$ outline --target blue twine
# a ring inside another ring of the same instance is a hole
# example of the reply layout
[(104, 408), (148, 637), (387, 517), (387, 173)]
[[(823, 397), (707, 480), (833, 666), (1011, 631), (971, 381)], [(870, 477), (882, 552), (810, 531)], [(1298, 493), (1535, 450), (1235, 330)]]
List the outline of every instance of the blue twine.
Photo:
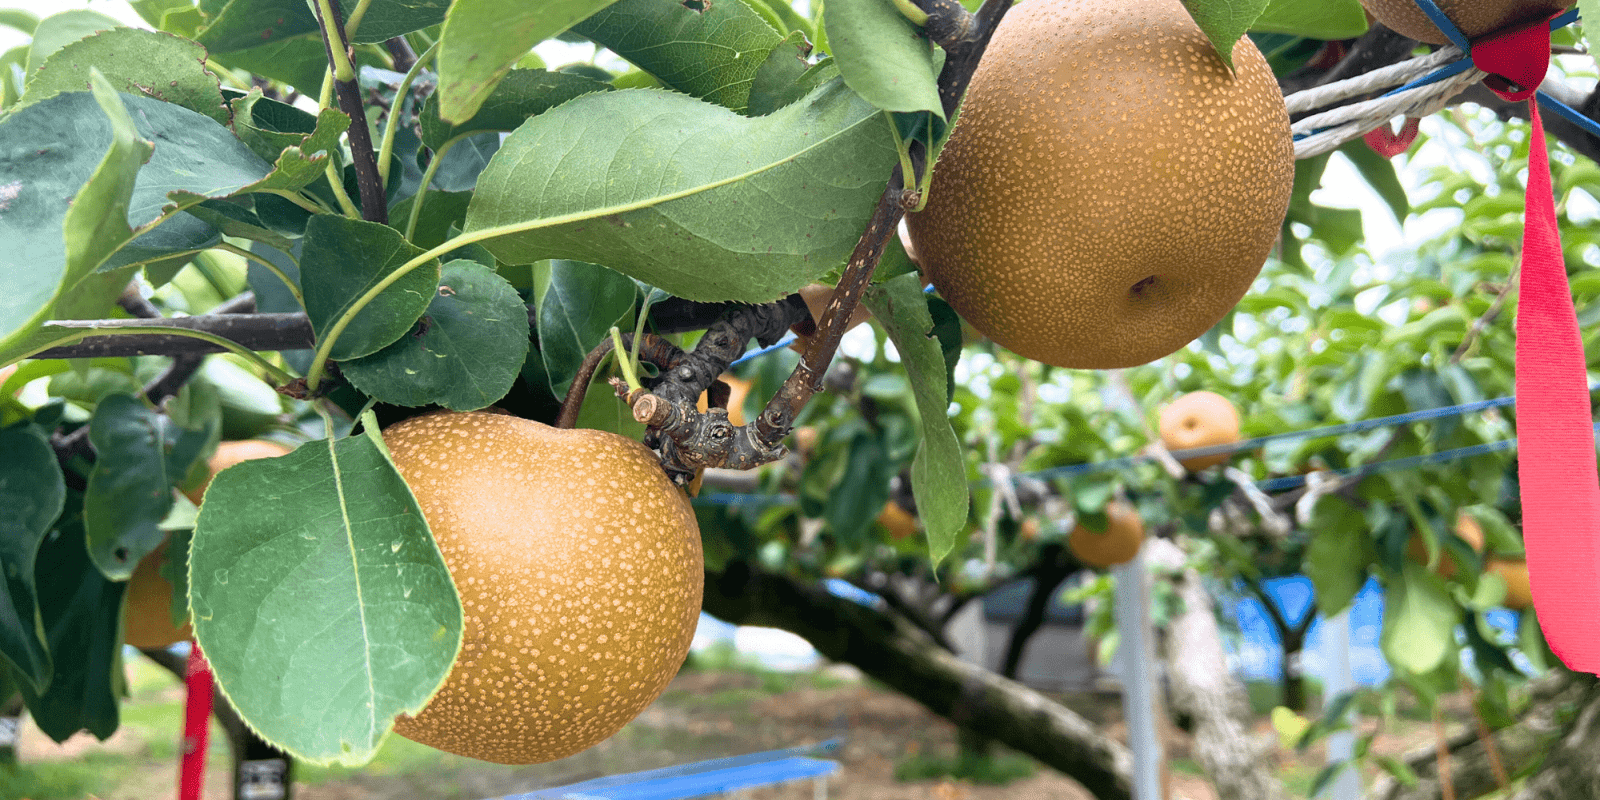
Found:
[[(1470, 54), (1470, 42), (1438, 7), (1434, 0), (1414, 0), (1419, 7), (1464, 54), (1461, 58), (1430, 73), (1385, 93), (1385, 97), (1394, 95), (1443, 80), (1466, 71), (1473, 66)], [(1600, 125), (1540, 90), (1537, 94), (1542, 103), (1596, 136), (1600, 136)], [(1551, 29), (1556, 30), (1573, 23), (1580, 17), (1577, 9), (1572, 9), (1550, 20)], [(1296, 140), (1322, 132), (1318, 130), (1297, 135)]]

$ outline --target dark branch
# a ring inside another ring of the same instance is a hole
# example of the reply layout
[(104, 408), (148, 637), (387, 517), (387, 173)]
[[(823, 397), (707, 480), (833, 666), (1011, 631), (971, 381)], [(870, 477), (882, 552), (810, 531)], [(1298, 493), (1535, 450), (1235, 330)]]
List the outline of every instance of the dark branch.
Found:
[[(231, 340), (252, 351), (303, 350), (314, 345), (314, 336), (310, 323), (304, 314), (214, 314), (164, 319), (159, 322), (161, 326), (208, 332)], [(153, 355), (201, 354), (223, 352), (226, 348), (200, 339), (174, 334), (129, 334), (91, 337), (73, 344), (42, 351), (35, 358), (87, 358)], [(150, 326), (151, 320), (99, 320), (72, 325), (99, 329)]]
[[(388, 214), (386, 193), (379, 171), (363, 106), (360, 89), (354, 75), (348, 80), (334, 79), (334, 91), (341, 109), (352, 121), (347, 133), (357, 178), (363, 220), (387, 224)], [(324, 19), (320, 3), (314, 3), (330, 66), (336, 65), (335, 50), (342, 51), (353, 66), (354, 55), (345, 38), (343, 12), (338, 2), (329, 3), (332, 19)]]
[[(556, 428), (571, 428), (575, 426), (585, 396), (595, 373), (605, 356), (612, 352), (613, 344), (608, 336), (586, 356), (568, 389), (555, 424)], [(673, 368), (685, 357), (684, 352), (669, 341), (653, 334), (646, 334), (641, 341), (639, 355), (641, 360), (655, 365), (664, 372)], [(633, 334), (622, 334), (624, 347), (632, 347)]]
[(385, 41), (385, 46), (391, 57), (393, 70), (402, 73), (408, 72), (417, 60), (417, 55), (404, 37), (395, 37)]
[(1102, 734), (1091, 723), (1060, 704), (1028, 688), (954, 656), (901, 616), (834, 596), (820, 586), (803, 584), (786, 576), (768, 572), (742, 561), (733, 561), (721, 573), (706, 572), (704, 609), (726, 622), (777, 627), (801, 635), (828, 659), (849, 663), (972, 733), (998, 741), (1064, 773), (1102, 800), (1128, 800), (1131, 796), (1132, 757), (1126, 748)]
[(1019, 671), (1027, 643), (1044, 623), (1050, 600), (1064, 581), (1080, 567), (1077, 561), (1062, 545), (1054, 542), (1041, 548), (1040, 559), (1032, 575), (1033, 585), (1023, 616), (1017, 620), (1011, 631), (1000, 673), (1007, 678), (1016, 679)]

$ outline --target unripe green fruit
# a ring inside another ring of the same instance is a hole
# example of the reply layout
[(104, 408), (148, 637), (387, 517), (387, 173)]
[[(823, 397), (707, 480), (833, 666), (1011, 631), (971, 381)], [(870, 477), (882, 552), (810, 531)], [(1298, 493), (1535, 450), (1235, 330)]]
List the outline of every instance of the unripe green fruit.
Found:
[(1061, 367), (1124, 368), (1166, 356), (1201, 335), (1237, 303), (1256, 277), (1281, 229), (1294, 179), (1292, 140), (1282, 94), (1264, 58), (1247, 38), (1233, 48), (1234, 71), (1227, 67), (1179, 0), (1029, 0), (1007, 14), (974, 76), (951, 139), (935, 167), (928, 207), (906, 219), (921, 265), (942, 296), (979, 332), (1023, 356)]

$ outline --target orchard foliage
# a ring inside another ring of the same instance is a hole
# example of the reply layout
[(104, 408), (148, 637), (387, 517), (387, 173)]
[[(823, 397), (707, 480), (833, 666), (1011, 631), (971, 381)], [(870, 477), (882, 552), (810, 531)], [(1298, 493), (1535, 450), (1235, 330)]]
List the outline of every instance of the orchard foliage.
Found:
[[(0, 364), (17, 365), (0, 386), (0, 673), (52, 737), (117, 728), (123, 580), (170, 533), (194, 538), (170, 573), (223, 689), (250, 725), (301, 759), (364, 763), (401, 713), (420, 709), (453, 663), (462, 625), (460, 603), (413, 500), (376, 436), (372, 404), (389, 420), (421, 407), (504, 408), (548, 421), (586, 356), (614, 328), (648, 331), (663, 299), (763, 304), (836, 277), (911, 141), (936, 151), (947, 130), (936, 79), (945, 54), (929, 44), (907, 2), (755, 0), (342, 0), (353, 63), (330, 62), (317, 15), (303, 0), (134, 0), (148, 31), (87, 11), (3, 19), (33, 39), (1, 57), (0, 88)], [(1391, 591), (1385, 642), (1400, 686), (1430, 697), (1469, 673), (1505, 711), (1520, 672), (1507, 653), (1549, 663), (1529, 614), (1518, 642), (1501, 642), (1482, 620), (1504, 591), (1448, 533), (1460, 511), (1476, 516), (1502, 554), (1519, 550), (1510, 451), (1360, 477), (1283, 534), (1212, 521), (1237, 486), (1218, 471), (1175, 479), (1150, 461), (1050, 478), (1042, 509), (993, 498), (996, 463), (1024, 473), (1130, 456), (1150, 444), (1155, 409), (1185, 391), (1206, 388), (1234, 399), (1251, 437), (1510, 394), (1512, 297), (1502, 297), (1516, 258), (1524, 129), (1462, 111), (1438, 121), (1434, 171), (1413, 187), (1358, 143), (1341, 152), (1401, 219), (1451, 219), (1414, 252), (1369, 253), (1360, 213), (1313, 201), (1329, 157), (1302, 161), (1282, 245), (1240, 307), (1196, 344), (1152, 365), (1105, 375), (1030, 364), (975, 338), (939, 297), (922, 293), (907, 254), (893, 241), (866, 298), (878, 321), (846, 351), (840, 375), (795, 421), (818, 432), (804, 457), (760, 474), (762, 499), (698, 505), (710, 570), (740, 557), (804, 577), (913, 573), (971, 592), (1014, 573), (1081, 519), (1095, 527), (1113, 496), (1135, 500), (1151, 531), (1188, 540), (1197, 559), (1223, 577), (1308, 571), (1325, 614), (1342, 608), (1369, 574)], [(261, 314), (304, 314), (315, 336), (312, 349), (208, 356), (190, 381), (150, 402), (167, 356), (49, 358), (147, 302), (166, 316), (200, 315), (247, 290)], [(1330, 438), (1280, 440), (1231, 463), (1253, 480), (1441, 452), (1514, 435), (1505, 409)], [(1247, 29), (1281, 76), (1301, 67), (1326, 41), (1360, 35), (1366, 23), (1356, 0), (1185, 0), (1224, 55)], [(262, 436), (300, 444), (289, 457), (234, 466), (210, 485), (201, 513), (172, 489), (196, 485), (218, 440)], [(1600, 182), (1592, 162), (1568, 156), (1557, 166), (1570, 266), (1592, 265), (1600, 248), (1574, 209)], [(751, 418), (795, 366), (787, 349), (741, 365)], [(584, 400), (579, 425), (644, 434), (600, 381)], [(874, 519), (892, 495), (919, 510), (927, 541), (892, 539)], [(1431, 554), (1465, 563), (1449, 580), (1404, 558), (1414, 530)], [(1600, 320), (1600, 281), (1580, 272), (1573, 281), (1586, 331)], [(546, 65), (536, 44), (592, 42), (592, 60)], [(351, 119), (333, 89), (353, 81), (365, 118)], [(1040, 537), (1023, 537), (1026, 516), (1047, 514)], [(1467, 667), (1454, 640), (1462, 622), (1474, 661)], [(371, 154), (381, 186), (362, 173)]]

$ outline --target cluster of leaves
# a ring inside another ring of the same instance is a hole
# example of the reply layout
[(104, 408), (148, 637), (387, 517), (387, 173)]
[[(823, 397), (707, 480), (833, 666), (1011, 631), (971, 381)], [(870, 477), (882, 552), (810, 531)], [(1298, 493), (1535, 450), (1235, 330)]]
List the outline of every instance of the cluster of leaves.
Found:
[[(796, 8), (781, 0), (567, 0), (537, 4), (499, 0), (341, 0), (366, 110), (355, 120), (331, 102), (333, 77), (316, 15), (300, 0), (137, 0), (131, 4), (154, 30), (129, 29), (90, 11), (17, 21), (33, 41), (0, 57), (0, 244), (9, 252), (0, 304), (0, 364), (24, 362), (2, 387), (0, 510), (0, 657), (50, 734), (115, 729), (122, 580), (170, 532), (194, 531), (174, 609), (189, 612), (222, 686), (253, 728), (302, 759), (363, 763), (399, 714), (421, 708), (453, 662), (462, 624), (459, 603), (420, 515), (367, 421), (362, 435), (346, 436), (364, 406), (478, 409), (497, 403), (548, 419), (586, 354), (612, 326), (637, 326), (651, 299), (770, 302), (838, 271), (910, 140), (936, 147), (947, 128), (934, 79), (943, 56), (894, 3), (842, 0)], [(1210, 388), (1236, 399), (1252, 436), (1509, 394), (1509, 310), (1486, 317), (1514, 262), (1515, 152), (1496, 157), (1485, 181), (1441, 171), (1433, 200), (1410, 208), (1391, 167), (1354, 146), (1346, 156), (1401, 216), (1459, 206), (1463, 220), (1397, 271), (1363, 252), (1359, 217), (1311, 203), (1327, 159), (1303, 162), (1283, 249), (1244, 304), (1198, 345), (1154, 365), (1109, 376), (1032, 365), (975, 338), (943, 300), (921, 294), (902, 252), (867, 297), (878, 319), (871, 342), (848, 358), (856, 378), (810, 405), (798, 424), (817, 428), (817, 442), (797, 468), (763, 473), (763, 490), (797, 502), (699, 505), (710, 567), (737, 556), (809, 576), (922, 571), (972, 591), (1020, 569), (1080, 518), (1093, 525), (1116, 493), (1137, 501), (1149, 527), (1217, 538), (1220, 571), (1246, 577), (1309, 570), (1324, 612), (1342, 607), (1369, 573), (1391, 586), (1390, 630), (1431, 646), (1389, 649), (1407, 685), (1434, 692), (1460, 669), (1453, 635), (1464, 618), (1480, 671), (1513, 677), (1505, 647), (1481, 622), (1500, 591), (1448, 532), (1458, 509), (1472, 507), (1506, 550), (1516, 549), (1505, 455), (1369, 477), (1322, 503), (1313, 522), (1282, 540), (1212, 531), (1207, 518), (1234, 487), (1214, 474), (1174, 482), (1152, 463), (1048, 477), (1049, 491), (1069, 500), (1032, 538), (1020, 512), (988, 520), (990, 461), (1030, 472), (1107, 461), (1146, 445), (1152, 409), (1186, 389)], [(167, 313), (202, 313), (248, 288), (262, 312), (304, 312), (316, 334), (314, 350), (216, 357), (161, 410), (135, 398), (165, 362), (151, 357), (67, 361), (30, 357), (97, 332), (64, 321), (108, 318), (131, 281)], [(1322, 40), (1359, 35), (1366, 22), (1355, 0), (1187, 0), (1193, 14), (1224, 53), (1247, 28), (1281, 74), (1301, 65)], [(1511, 427), (1490, 414), (1345, 436), (1277, 442), (1234, 463), (1258, 479), (1503, 440)], [(245, 438), (272, 429), (306, 444), (287, 458), (240, 465), (215, 479), (200, 515), (171, 490), (194, 483), (218, 438)], [(355, 157), (341, 139), (354, 126), (370, 126), (390, 222), (361, 207)], [(1411, 530), (1467, 565), (1448, 581), (1403, 560)], [(753, 412), (794, 367), (792, 352), (745, 364)], [(580, 425), (643, 433), (604, 388), (589, 393)], [(532, 48), (557, 36), (619, 56), (550, 69)], [(874, 518), (891, 498), (922, 515), (929, 541), (895, 539)], [(297, 375), (331, 390), (329, 405), (281, 399), (268, 386)], [(97, 458), (58, 462), (51, 444), (85, 425)], [(1564, 192), (1589, 191), (1594, 165), (1573, 160), (1557, 179)], [(1590, 235), (1570, 221), (1562, 228), (1575, 265), (1593, 256)], [(1474, 135), (1516, 149), (1516, 129), (1468, 121)], [(50, 402), (16, 401), (11, 389), (48, 377)], [(1592, 320), (1600, 285), (1578, 279), (1573, 287)], [(409, 71), (393, 53), (423, 54)]]

